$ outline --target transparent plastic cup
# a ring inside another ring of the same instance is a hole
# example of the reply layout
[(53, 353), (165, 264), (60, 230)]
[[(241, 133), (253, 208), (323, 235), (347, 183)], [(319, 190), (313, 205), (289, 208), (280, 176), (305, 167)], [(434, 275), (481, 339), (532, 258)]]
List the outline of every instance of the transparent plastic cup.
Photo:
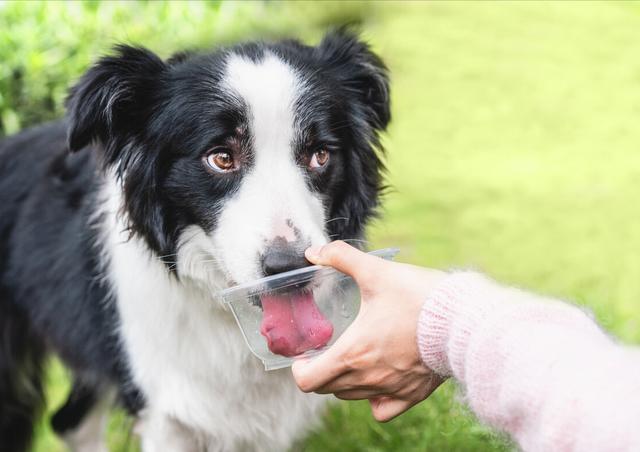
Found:
[[(249, 283), (232, 287), (221, 292), (224, 302), (231, 310), (251, 352), (262, 361), (266, 370), (274, 370), (290, 366), (297, 358), (317, 355), (331, 345), (353, 321), (359, 312), (360, 296), (358, 286), (352, 278), (334, 269), (320, 266), (311, 266), (259, 279)], [(390, 248), (370, 252), (369, 254), (389, 260), (394, 258), (399, 249)]]

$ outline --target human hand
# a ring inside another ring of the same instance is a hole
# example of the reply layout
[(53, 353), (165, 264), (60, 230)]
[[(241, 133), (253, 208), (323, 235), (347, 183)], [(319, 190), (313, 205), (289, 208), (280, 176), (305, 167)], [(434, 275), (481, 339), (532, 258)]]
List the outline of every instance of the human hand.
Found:
[(308, 260), (315, 264), (330, 266), (354, 278), (360, 288), (361, 298), (360, 312), (353, 323), (335, 343), (321, 355), (310, 360), (295, 361), (292, 370), (297, 384), (303, 392), (331, 393), (343, 400), (369, 399), (374, 419), (384, 422), (392, 419), (426, 398), (444, 381), (424, 365), (421, 359), (417, 343), (417, 322), (423, 304), (430, 290), (446, 275), (442, 272), (384, 260), (362, 252), (340, 240), (318, 248), (308, 248), (305, 254)]

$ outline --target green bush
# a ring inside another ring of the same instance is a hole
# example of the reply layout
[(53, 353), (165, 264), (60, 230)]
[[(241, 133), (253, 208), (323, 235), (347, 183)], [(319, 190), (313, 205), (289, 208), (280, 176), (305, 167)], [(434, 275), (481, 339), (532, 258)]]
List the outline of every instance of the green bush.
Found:
[(178, 50), (207, 47), (253, 37), (299, 36), (305, 38), (315, 37), (328, 26), (360, 21), (373, 10), (362, 3), (324, 3), (319, 6), (309, 2), (158, 2), (118, 2), (114, 1), (94, 2), (16, 2), (0, 3), (0, 136), (13, 133), (28, 125), (58, 117), (62, 114), (65, 96), (70, 84), (100, 55), (108, 51), (114, 43), (123, 42), (143, 45), (165, 57)]

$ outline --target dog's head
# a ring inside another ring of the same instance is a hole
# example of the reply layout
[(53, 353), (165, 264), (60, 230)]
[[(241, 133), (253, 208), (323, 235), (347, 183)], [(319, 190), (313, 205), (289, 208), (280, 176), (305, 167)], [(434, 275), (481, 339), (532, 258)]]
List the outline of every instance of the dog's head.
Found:
[(304, 248), (331, 240), (361, 237), (365, 223), (375, 211), (381, 186), (381, 170), (379, 134), (390, 120), (387, 71), (380, 59), (352, 33), (339, 31), (328, 34), (316, 48), (290, 40), (272, 44), (250, 43), (205, 54), (180, 54), (164, 62), (146, 49), (119, 46), (115, 55), (103, 58), (79, 80), (68, 98), (69, 146), (74, 151), (95, 143), (105, 169), (118, 176), (124, 195), (124, 207), (131, 232), (144, 238), (152, 251), (172, 262), (178, 259), (177, 271), (198, 278), (197, 263), (213, 260), (229, 282), (241, 282), (305, 265)]

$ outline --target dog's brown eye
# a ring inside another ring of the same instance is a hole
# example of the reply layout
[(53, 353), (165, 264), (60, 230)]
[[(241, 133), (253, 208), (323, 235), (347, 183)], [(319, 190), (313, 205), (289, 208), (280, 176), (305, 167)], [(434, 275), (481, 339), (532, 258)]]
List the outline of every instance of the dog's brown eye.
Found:
[(231, 152), (225, 149), (218, 149), (213, 151), (206, 155), (205, 161), (208, 167), (214, 171), (219, 172), (228, 172), (237, 169)]
[(322, 148), (314, 153), (311, 158), (309, 165), (310, 169), (317, 169), (325, 166), (329, 160), (330, 154), (326, 149)]

